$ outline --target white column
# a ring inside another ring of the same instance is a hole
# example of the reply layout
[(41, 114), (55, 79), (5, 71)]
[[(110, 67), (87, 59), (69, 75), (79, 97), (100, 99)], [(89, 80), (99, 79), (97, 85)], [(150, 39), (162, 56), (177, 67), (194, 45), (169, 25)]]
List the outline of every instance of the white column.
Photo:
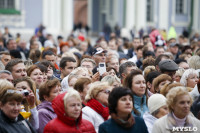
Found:
[(146, 28), (146, 0), (136, 0), (136, 7), (135, 5), (136, 9), (136, 18), (135, 16), (136, 20), (136, 29), (138, 30), (142, 28), (144, 28), (142, 29)]
[(159, 7), (159, 13), (160, 11), (159, 16), (159, 21), (158, 19), (159, 23), (159, 29), (164, 29), (168, 30), (168, 25), (169, 17), (168, 19), (169, 14), (168, 16), (169, 10), (169, 1), (165, 0), (159, 0), (159, 4), (160, 3), (158, 7)]
[(73, 27), (73, 14), (74, 14), (73, 10), (74, 6), (73, 4), (73, 0), (63, 0), (63, 9), (62, 7), (63, 11), (62, 9), (63, 14), (62, 19), (63, 17), (63, 23), (62, 21), (63, 25), (62, 23), (63, 27), (63, 32), (68, 33), (70, 33), (72, 31)]
[(129, 30), (133, 28), (135, 25), (135, 0), (126, 0), (126, 19), (125, 17), (126, 21), (125, 24), (125, 28)]
[(42, 11), (43, 15), (43, 25), (46, 25), (44, 26), (49, 27), (50, 25), (50, 19), (49, 18), (50, 16), (48, 8), (49, 8), (49, 0), (43, 0), (43, 13)]
[(194, 1), (193, 5), (194, 9), (193, 7), (193, 27), (192, 28), (195, 32), (200, 29), (197, 28), (199, 28), (198, 25), (199, 21), (200, 23), (199, 16), (200, 15), (198, 11), (199, 11), (199, 0), (194, 0), (193, 3)]

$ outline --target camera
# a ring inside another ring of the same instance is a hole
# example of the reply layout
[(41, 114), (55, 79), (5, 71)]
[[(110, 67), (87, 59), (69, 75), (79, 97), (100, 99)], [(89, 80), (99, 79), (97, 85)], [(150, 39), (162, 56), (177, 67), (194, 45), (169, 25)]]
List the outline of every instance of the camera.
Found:
[(23, 90), (22, 93), (24, 96), (28, 96), (29, 95), (29, 91), (27, 90)]
[(106, 72), (106, 67), (105, 62), (100, 62), (99, 65), (98, 69), (100, 76), (104, 75), (102, 74)]

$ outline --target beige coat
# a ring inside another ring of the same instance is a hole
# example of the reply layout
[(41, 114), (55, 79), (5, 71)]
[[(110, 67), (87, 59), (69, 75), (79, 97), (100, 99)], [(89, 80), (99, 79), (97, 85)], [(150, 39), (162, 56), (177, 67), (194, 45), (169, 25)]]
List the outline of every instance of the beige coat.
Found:
[(186, 122), (185, 127), (177, 127), (176, 124), (175, 120), (172, 115), (172, 113), (168, 113), (170, 114), (164, 116), (161, 118), (157, 120), (156, 121), (154, 124), (153, 128), (152, 133), (178, 133), (182, 132), (186, 133), (190, 132), (188, 133), (200, 133), (200, 121), (191, 115), (188, 115), (186, 119)]

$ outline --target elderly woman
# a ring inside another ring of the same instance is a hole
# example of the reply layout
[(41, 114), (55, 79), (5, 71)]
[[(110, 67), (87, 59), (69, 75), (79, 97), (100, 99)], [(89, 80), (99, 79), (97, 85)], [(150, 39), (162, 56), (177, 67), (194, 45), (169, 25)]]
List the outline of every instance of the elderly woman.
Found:
[(139, 116), (143, 117), (143, 114), (148, 111), (148, 108), (146, 104), (147, 98), (147, 93), (145, 80), (141, 70), (138, 69), (133, 71), (128, 75), (127, 76), (124, 81), (123, 86), (129, 88), (133, 93), (133, 102), (134, 100), (133, 114)]
[(22, 91), (28, 91), (27, 96), (26, 94), (23, 98), (22, 105), (22, 113), (23, 111), (22, 115), (24, 116), (24, 118), (30, 119), (29, 120), (33, 127), (37, 130), (39, 127), (39, 123), (38, 112), (36, 108), (37, 104), (38, 106), (40, 102), (37, 100), (36, 89), (35, 83), (32, 81), (30, 77), (25, 77), (15, 80), (14, 81), (14, 86), (17, 90)]
[(92, 84), (91, 85), (89, 89), (88, 94), (86, 96), (86, 103), (87, 101), (86, 108), (85, 106), (82, 110), (83, 114), (83, 119), (89, 120), (94, 126), (94, 127), (97, 133), (98, 131), (99, 125), (108, 119), (109, 115), (109, 111), (107, 105), (108, 107), (108, 98), (110, 91), (111, 93), (112, 87), (110, 86), (105, 82), (101, 83), (102, 82), (96, 82)]
[(108, 75), (106, 76), (102, 79), (101, 78), (101, 82), (106, 82), (111, 86), (114, 88), (120, 86), (121, 86), (121, 82), (119, 78), (115, 75), (115, 76)]
[(5, 87), (0, 90), (0, 127), (0, 131), (3, 133), (36, 133), (36, 132), (29, 122), (20, 115), (21, 107), (21, 103), (23, 99), (23, 96), (21, 92), (16, 90), (14, 87)]
[(52, 120), (46, 125), (44, 129), (44, 133), (57, 133), (70, 132), (70, 133), (74, 132), (79, 132), (86, 133), (90, 132), (91, 133), (95, 133), (94, 127), (93, 126), (89, 121), (82, 119), (81, 112), (81, 107), (82, 109), (81, 102), (81, 98), (79, 94), (76, 90), (69, 90), (67, 93), (63, 93), (59, 95), (53, 100), (52, 105), (52, 106), (54, 110), (58, 117)]
[(189, 90), (192, 90), (195, 86), (197, 83), (199, 79), (199, 74), (196, 70), (192, 69), (189, 69), (185, 71), (182, 76), (180, 80), (180, 83), (184, 85), (186, 87), (192, 88)]
[(76, 82), (74, 86), (74, 89), (78, 91), (80, 94), (82, 101), (82, 105), (84, 108), (86, 104), (85, 97), (89, 89), (90, 84), (92, 83), (91, 79), (86, 77), (81, 77), (83, 78), (79, 78)]
[(114, 88), (112, 92), (110, 93), (108, 101), (109, 103), (109, 109), (111, 117), (112, 118), (100, 125), (99, 129), (99, 133), (112, 133), (110, 132), (117, 133), (131, 132), (134, 133), (147, 133), (148, 131), (143, 119), (139, 117), (135, 117), (131, 114), (133, 106), (132, 93), (130, 89), (122, 87), (117, 87), (119, 88)]
[(57, 117), (52, 107), (52, 102), (55, 97), (60, 94), (61, 90), (61, 88), (60, 81), (57, 79), (52, 79), (54, 80), (49, 80), (40, 86), (39, 91), (40, 101), (43, 102), (39, 105), (37, 107), (39, 119), (39, 126), (38, 133), (43, 133), (44, 128), (47, 123), (51, 120)]
[(179, 86), (177, 87), (175, 87), (170, 90), (167, 95), (167, 103), (169, 110), (169, 114), (157, 120), (154, 125), (153, 128), (152, 132), (155, 133), (170, 133), (174, 131), (186, 131), (191, 130), (197, 132), (199, 132), (200, 130), (200, 121), (193, 116), (190, 115), (190, 108), (192, 103), (192, 99), (189, 94), (186, 88), (187, 87), (183, 87)]
[(146, 112), (143, 117), (145, 122), (148, 129), (148, 132), (151, 133), (152, 133), (152, 129), (154, 124), (156, 120), (162, 117), (167, 114), (168, 114), (168, 109), (166, 101), (166, 98), (161, 94), (153, 94), (148, 100), (148, 104), (149, 112)]
[(172, 82), (172, 78), (168, 75), (166, 74), (162, 74), (160, 75), (154, 79), (153, 78), (153, 82), (152, 87), (150, 91), (153, 93), (160, 93), (160, 89), (167, 83), (171, 83)]

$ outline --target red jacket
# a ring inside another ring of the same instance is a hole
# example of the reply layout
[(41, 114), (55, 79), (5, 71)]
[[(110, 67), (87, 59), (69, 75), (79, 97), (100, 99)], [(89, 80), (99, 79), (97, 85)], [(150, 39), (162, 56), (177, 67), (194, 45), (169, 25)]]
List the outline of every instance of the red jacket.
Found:
[(66, 93), (62, 93), (55, 98), (54, 99), (52, 103), (52, 106), (54, 110), (58, 117), (52, 120), (46, 125), (44, 129), (44, 133), (68, 133), (66, 132), (71, 133), (95, 133), (95, 130), (93, 126), (89, 121), (82, 119), (82, 113), (79, 117), (77, 121), (65, 115), (64, 104), (64, 103), (63, 99)]

